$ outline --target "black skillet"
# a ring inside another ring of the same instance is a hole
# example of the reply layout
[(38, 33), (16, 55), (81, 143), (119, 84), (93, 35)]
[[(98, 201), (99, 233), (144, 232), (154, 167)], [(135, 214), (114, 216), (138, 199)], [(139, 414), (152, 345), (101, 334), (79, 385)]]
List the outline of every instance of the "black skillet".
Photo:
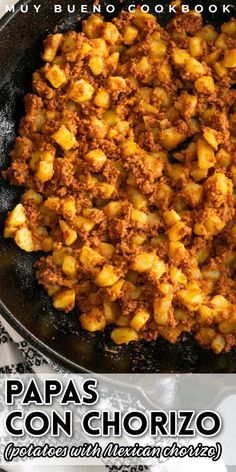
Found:
[[(110, 339), (108, 331), (104, 334), (89, 334), (81, 330), (76, 312), (66, 315), (53, 309), (49, 298), (36, 281), (32, 263), (42, 254), (38, 253), (33, 255), (24, 253), (10, 240), (4, 240), (2, 236), (3, 222), (7, 213), (19, 200), (21, 189), (10, 186), (1, 179), (0, 189), (0, 312), (13, 327), (36, 348), (48, 357), (67, 367), (73, 371), (90, 371), (100, 373), (164, 373), (171, 372), (175, 373), (192, 372), (203, 373), (236, 372), (236, 349), (232, 350), (230, 354), (216, 356), (212, 353), (199, 347), (189, 336), (173, 346), (162, 340), (151, 343), (142, 342), (120, 347), (115, 346)], [(31, 80), (32, 72), (41, 65), (40, 55), (43, 37), (57, 29), (62, 32), (81, 27), (81, 18), (86, 18), (86, 14), (80, 15), (79, 5), (86, 3), (85, 1), (70, 2), (66, 0), (55, 2), (63, 5), (62, 13), (53, 13), (54, 2), (44, 0), (40, 2), (28, 1), (19, 1), (15, 12), (6, 15), (0, 22), (0, 169), (7, 168), (9, 161), (8, 154), (14, 143), (20, 118), (24, 113), (23, 97), (31, 88)], [(214, 4), (218, 5), (219, 11), (214, 14), (209, 13), (207, 8), (212, 2), (183, 2), (192, 5), (202, 3), (204, 7), (204, 22), (214, 24), (218, 29), (221, 23), (235, 15), (233, 5), (231, 15), (222, 14), (222, 3), (228, 3), (214, 0)], [(111, 2), (101, 2), (102, 6), (113, 4), (116, 8), (115, 14), (105, 14), (105, 19), (110, 19), (129, 3), (125, 1), (112, 0)], [(165, 4), (165, 13), (157, 16), (163, 26), (170, 18), (166, 2), (152, 1), (148, 2), (152, 9), (155, 4)], [(78, 12), (69, 15), (66, 10), (68, 4), (76, 4)], [(20, 12), (20, 5), (29, 5), (29, 11), (26, 15)], [(35, 3), (42, 3), (38, 14), (32, 9)], [(87, 4), (91, 6), (90, 0)]]

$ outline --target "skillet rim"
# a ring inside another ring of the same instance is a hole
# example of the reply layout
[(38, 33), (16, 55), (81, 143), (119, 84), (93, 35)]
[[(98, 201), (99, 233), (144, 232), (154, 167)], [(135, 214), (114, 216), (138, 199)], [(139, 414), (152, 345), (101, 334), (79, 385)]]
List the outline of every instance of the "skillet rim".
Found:
[[(45, 358), (57, 363), (63, 368), (68, 370), (73, 373), (75, 372), (88, 373), (93, 373), (100, 376), (104, 376), (109, 372), (97, 372), (90, 369), (84, 367), (80, 365), (80, 361), (75, 362), (64, 355), (60, 353), (38, 337), (29, 330), (22, 322), (17, 319), (0, 298), (0, 313), (10, 326), (14, 329), (34, 348)], [(15, 5), (14, 11), (6, 12), (0, 19), (0, 31), (1, 33), (11, 20), (20, 13), (21, 6), (29, 4), (33, 1), (31, 0), (19, 0)], [(185, 373), (193, 374), (187, 368)], [(211, 372), (204, 371), (202, 374), (207, 374)], [(132, 372), (127, 372), (127, 375), (132, 375)], [(177, 374), (180, 374), (180, 372), (173, 372)], [(119, 372), (123, 375), (125, 373)]]

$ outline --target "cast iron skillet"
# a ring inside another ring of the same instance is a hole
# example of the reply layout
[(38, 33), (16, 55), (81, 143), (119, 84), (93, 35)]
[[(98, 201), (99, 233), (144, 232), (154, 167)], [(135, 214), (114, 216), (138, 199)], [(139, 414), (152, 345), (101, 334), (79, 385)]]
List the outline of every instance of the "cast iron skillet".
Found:
[[(21, 189), (10, 186), (1, 179), (0, 189), (0, 311), (9, 323), (35, 347), (50, 358), (74, 371), (90, 371), (99, 373), (164, 372), (178, 373), (183, 372), (236, 372), (236, 349), (229, 354), (217, 356), (208, 351), (202, 349), (189, 337), (172, 346), (163, 340), (151, 343), (142, 342), (128, 346), (116, 347), (110, 339), (109, 333), (88, 334), (80, 329), (77, 312), (66, 315), (53, 309), (49, 298), (36, 281), (32, 263), (42, 254), (38, 253), (33, 255), (24, 253), (10, 240), (5, 240), (2, 236), (3, 222), (7, 213), (19, 200)], [(31, 88), (31, 80), (32, 72), (41, 65), (40, 55), (43, 37), (56, 29), (63, 32), (73, 29), (80, 30), (82, 15), (78, 13), (68, 15), (66, 8), (67, 4), (84, 5), (85, 1), (70, 2), (63, 0), (59, 2), (63, 7), (63, 13), (54, 14), (52, 8), (54, 2), (41, 1), (41, 8), (37, 14), (33, 10), (33, 0), (19, 2), (15, 12), (6, 15), (0, 23), (0, 169), (6, 168), (9, 164), (8, 154), (14, 143), (20, 118), (24, 113), (23, 97)], [(215, 14), (204, 13), (204, 21), (214, 24), (217, 28), (233, 14), (223, 16), (221, 11)], [(116, 7), (116, 14), (129, 3), (125, 1), (111, 0)], [(164, 25), (170, 18), (166, 5), (164, 0), (165, 14), (159, 15), (159, 21)], [(28, 5), (30, 13), (24, 14), (19, 11), (21, 5)], [(220, 6), (224, 2), (215, 0), (213, 3)], [(189, 1), (190, 6), (202, 2)], [(152, 0), (149, 5), (161, 4)], [(113, 16), (106, 14), (104, 18), (109, 19)], [(205, 6), (211, 2), (203, 2)], [(103, 6), (107, 3), (102, 1)]]

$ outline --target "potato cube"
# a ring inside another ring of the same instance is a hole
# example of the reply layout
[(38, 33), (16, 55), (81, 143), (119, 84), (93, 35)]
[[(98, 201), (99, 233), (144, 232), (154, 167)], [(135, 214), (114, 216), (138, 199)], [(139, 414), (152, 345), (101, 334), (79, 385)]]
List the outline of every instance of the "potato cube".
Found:
[(177, 48), (174, 48), (173, 51), (173, 61), (175, 65), (180, 66), (184, 66), (189, 58), (190, 60), (190, 56), (189, 54), (186, 50)]
[(87, 247), (86, 245), (82, 247), (79, 259), (82, 265), (86, 267), (93, 267), (99, 264), (103, 261), (103, 258), (99, 253), (88, 246)]
[(49, 152), (45, 152), (43, 153), (42, 154), (42, 160), (40, 160), (37, 166), (37, 170), (35, 174), (35, 176), (40, 182), (44, 183), (52, 179), (52, 178), (54, 174), (54, 155)]
[(162, 276), (167, 270), (165, 262), (162, 260), (157, 256), (154, 259), (153, 265), (152, 266), (150, 270), (150, 273), (152, 277), (154, 276), (156, 280), (159, 280)]
[(202, 201), (203, 197), (203, 186), (198, 184), (194, 182), (190, 182), (185, 185), (183, 185), (182, 190), (184, 196), (190, 205), (194, 207), (198, 205)]
[(229, 68), (235, 68), (236, 66), (236, 48), (233, 49), (227, 50), (226, 50), (224, 54), (223, 65), (224, 67)]
[(235, 35), (236, 33), (236, 22), (235, 18), (231, 18), (231, 20), (229, 22), (225, 23), (221, 26), (221, 31), (226, 34), (231, 35)]
[(99, 171), (104, 165), (107, 159), (107, 158), (106, 154), (101, 150), (99, 149), (95, 149), (86, 154), (85, 159), (87, 162), (93, 166), (95, 170)]
[(139, 73), (144, 74), (150, 73), (151, 71), (151, 65), (148, 59), (148, 57), (144, 56), (143, 56), (136, 66), (137, 69)]
[(163, 216), (166, 224), (169, 226), (173, 226), (173, 225), (181, 220), (181, 218), (178, 213), (175, 210), (171, 209), (173, 210), (168, 210), (164, 212)]
[(95, 283), (100, 287), (109, 287), (113, 285), (119, 280), (120, 276), (118, 275), (117, 274), (115, 267), (111, 265), (104, 265), (103, 269), (101, 270), (95, 279)]
[(22, 204), (20, 202), (9, 214), (6, 221), (6, 226), (9, 227), (18, 227), (26, 223), (26, 217), (25, 210)]
[(76, 268), (77, 263), (76, 259), (72, 256), (70, 255), (66, 255), (63, 260), (62, 269), (63, 271), (68, 277), (75, 278), (77, 274), (77, 266)]
[(176, 224), (169, 229), (168, 229), (166, 233), (167, 233), (168, 237), (171, 242), (175, 242), (180, 240), (185, 236), (186, 232), (186, 225), (184, 222), (178, 221)]
[(129, 198), (135, 209), (140, 210), (141, 210), (147, 207), (147, 199), (145, 195), (138, 189), (130, 186), (128, 189), (128, 194)]
[(146, 225), (148, 222), (148, 215), (146, 213), (139, 210), (133, 209), (131, 212), (131, 219), (136, 222), (142, 225)]
[(75, 290), (73, 289), (62, 289), (54, 295), (53, 300), (53, 305), (56, 309), (61, 310), (68, 312), (72, 310), (74, 308), (75, 302)]
[(108, 324), (116, 323), (115, 322), (120, 313), (119, 305), (115, 302), (109, 302), (105, 301), (103, 304), (104, 314), (106, 321), (107, 325)]
[(186, 285), (187, 281), (187, 279), (185, 275), (181, 270), (176, 268), (177, 267), (174, 267), (170, 269), (170, 279), (172, 283), (176, 283)]
[(189, 38), (189, 47), (190, 53), (192, 57), (198, 57), (202, 55), (203, 53), (203, 42), (202, 38), (196, 36)]
[(197, 142), (197, 150), (198, 164), (199, 168), (204, 170), (210, 168), (214, 166), (216, 160), (214, 150), (208, 143), (205, 139), (203, 139), (199, 138)]
[(64, 34), (64, 39), (61, 50), (62, 48), (63, 53), (67, 53), (73, 51), (76, 47), (77, 33), (75, 32), (70, 32), (65, 35)]
[(98, 249), (100, 253), (104, 258), (108, 259), (112, 259), (115, 249), (115, 247), (111, 244), (104, 242), (100, 242), (98, 246)]
[(63, 125), (60, 126), (60, 127), (52, 136), (57, 143), (58, 144), (66, 151), (70, 150), (76, 143), (76, 139), (74, 135)]
[(202, 293), (201, 292), (200, 287), (198, 288), (194, 288), (186, 286), (186, 288), (178, 292), (178, 296), (180, 303), (184, 306), (190, 311), (197, 311), (199, 308), (204, 302), (204, 298)]
[(93, 308), (89, 313), (85, 313), (81, 315), (80, 316), (80, 321), (82, 328), (90, 332), (102, 331), (105, 329), (106, 325), (106, 320), (103, 311), (98, 308)]
[(65, 244), (68, 246), (72, 245), (77, 239), (77, 235), (76, 231), (71, 228), (64, 220), (59, 220), (59, 224), (64, 238)]
[(112, 45), (114, 45), (118, 40), (120, 36), (120, 34), (117, 28), (114, 24), (110, 22), (106, 22), (104, 25), (103, 34), (104, 39), (109, 43)]
[(48, 39), (47, 37), (44, 53), (42, 55), (43, 60), (46, 62), (53, 62), (53, 61), (55, 58), (59, 47), (62, 41), (63, 35), (60, 33), (56, 33), (58, 34), (50, 35)]
[(91, 100), (94, 93), (94, 87), (89, 83), (83, 79), (80, 80), (75, 82), (69, 87), (67, 94), (69, 98), (77, 103), (83, 103), (87, 101)]
[(192, 78), (193, 77), (196, 77), (204, 75), (205, 71), (205, 67), (199, 61), (194, 58), (188, 58), (186, 62), (186, 72), (190, 74)]
[(82, 30), (86, 36), (90, 39), (92, 39), (99, 38), (101, 34), (102, 28), (104, 24), (103, 20), (98, 16), (93, 14), (94, 15), (89, 16), (87, 20), (83, 21), (83, 26)]
[(16, 244), (23, 250), (27, 252), (31, 252), (35, 250), (33, 238), (32, 233), (27, 227), (23, 227), (25, 228), (18, 229), (15, 235), (15, 237), (14, 239)]
[(101, 89), (96, 95), (94, 99), (94, 104), (98, 107), (106, 109), (108, 109), (110, 105), (110, 96), (109, 92), (105, 89)]
[(211, 349), (217, 354), (221, 353), (224, 349), (226, 345), (226, 342), (223, 336), (219, 334), (213, 339), (213, 341), (211, 343)]
[(89, 67), (94, 75), (97, 76), (101, 74), (103, 72), (104, 68), (104, 59), (100, 56), (92, 56), (89, 60), (89, 64), (88, 62)]
[(75, 217), (74, 222), (75, 227), (79, 230), (81, 230), (85, 232), (89, 232), (94, 228), (95, 224), (94, 222), (85, 217), (79, 215)]
[(136, 311), (130, 323), (130, 327), (132, 328), (136, 331), (140, 331), (144, 326), (149, 319), (150, 317), (150, 313), (145, 309), (140, 309)]
[(133, 341), (137, 341), (138, 339), (138, 335), (136, 331), (134, 329), (126, 327), (118, 327), (113, 330), (111, 334), (111, 339), (118, 345), (124, 344), (128, 344)]
[(63, 215), (67, 216), (71, 218), (75, 217), (77, 211), (76, 210), (76, 205), (75, 198), (72, 196), (68, 196), (63, 199), (62, 207)]
[(160, 39), (152, 39), (150, 42), (150, 55), (153, 61), (155, 62), (159, 62), (159, 60), (166, 56), (167, 48), (166, 43)]
[(154, 309), (154, 318), (155, 322), (159, 325), (167, 325), (169, 324), (169, 320), (170, 310), (171, 309), (173, 296), (170, 293), (168, 296), (160, 298), (155, 298), (153, 307)]
[(189, 118), (194, 116), (196, 112), (196, 109), (198, 101), (197, 97), (193, 95), (191, 95), (187, 93), (181, 93), (180, 97), (176, 103), (175, 104), (176, 109), (184, 116)]
[(136, 39), (138, 35), (138, 31), (136, 28), (131, 25), (130, 25), (126, 27), (123, 34), (123, 41), (125, 45), (132, 45)]
[(53, 65), (48, 71), (46, 74), (46, 77), (53, 87), (57, 89), (67, 81), (67, 78), (65, 72), (57, 65)]
[(36, 205), (40, 205), (43, 201), (43, 197), (40, 193), (36, 192), (32, 189), (28, 189), (23, 195), (24, 202), (30, 202)]
[(186, 136), (177, 129), (179, 128), (171, 127), (161, 131), (160, 136), (159, 135), (160, 142), (163, 146), (163, 147), (169, 151), (175, 148), (185, 140)]
[(153, 253), (140, 253), (140, 254), (136, 256), (134, 261), (133, 261), (131, 265), (131, 269), (138, 272), (139, 273), (143, 273), (148, 271), (151, 270), (156, 258), (156, 255)]
[(98, 187), (101, 198), (105, 199), (109, 199), (112, 195), (115, 189), (114, 185), (109, 184), (104, 182), (98, 184)]
[(204, 94), (210, 94), (215, 92), (215, 84), (213, 78), (210, 76), (204, 76), (197, 79), (194, 84), (195, 87), (198, 92)]

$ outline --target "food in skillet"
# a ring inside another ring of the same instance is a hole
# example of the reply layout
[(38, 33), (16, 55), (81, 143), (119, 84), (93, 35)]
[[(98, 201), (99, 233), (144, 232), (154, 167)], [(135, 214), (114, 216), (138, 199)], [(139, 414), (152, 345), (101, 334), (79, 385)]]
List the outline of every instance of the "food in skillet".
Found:
[(232, 87), (236, 80), (236, 23), (234, 19), (222, 25), (221, 32), (217, 32), (211, 25), (203, 26), (201, 16), (193, 12), (177, 15), (163, 30), (154, 17), (138, 9), (133, 13), (123, 12), (111, 22), (104, 22), (101, 17), (93, 15), (83, 22), (83, 33), (52, 34), (45, 40), (43, 58), (45, 65), (33, 75), (33, 92), (25, 97), (26, 113), (21, 122), (19, 135), (11, 155), (11, 167), (3, 174), (13, 184), (25, 187), (21, 201), (6, 218), (4, 236), (13, 239), (21, 249), (28, 252), (41, 250), (48, 254), (36, 263), (38, 282), (45, 287), (56, 309), (68, 312), (77, 307), (82, 327), (90, 332), (103, 331), (107, 325), (112, 325), (111, 337), (117, 345), (141, 339), (154, 340), (160, 336), (174, 343), (182, 333), (191, 332), (202, 346), (212, 348), (215, 353), (227, 351), (236, 344), (236, 228), (235, 205), (236, 167), (236, 91)]

